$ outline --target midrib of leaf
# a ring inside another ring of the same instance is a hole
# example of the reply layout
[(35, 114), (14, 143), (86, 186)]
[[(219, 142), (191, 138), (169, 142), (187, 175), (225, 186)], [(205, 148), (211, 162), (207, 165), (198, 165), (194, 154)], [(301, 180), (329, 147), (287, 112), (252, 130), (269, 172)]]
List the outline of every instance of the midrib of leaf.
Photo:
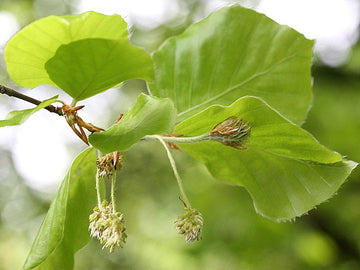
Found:
[(253, 80), (264, 75), (265, 75), (278, 66), (291, 59), (299, 55), (303, 50), (301, 50), (296, 53), (289, 56), (283, 59), (266, 70), (253, 75), (247, 79), (231, 87), (226, 89), (217, 95), (184, 111), (178, 114), (178, 117), (181, 117), (183, 115), (212, 102), (226, 95), (232, 91), (237, 89), (238, 88), (242, 87)]
[[(303, 164), (305, 165), (311, 170), (319, 176), (319, 177), (327, 186), (332, 187), (332, 185), (325, 180), (314, 168), (310, 166), (308, 162), (311, 160), (295, 159), (297, 158), (295, 158), (273, 152), (266, 149), (260, 147), (256, 147), (256, 149), (260, 149), (264, 152), (269, 154), (272, 155), (282, 158), (290, 159)], [(321, 166), (327, 166), (327, 164), (325, 163), (321, 163)], [(301, 183), (303, 182), (299, 180), (300, 184)], [(297, 179), (296, 175), (294, 175)], [(255, 148), (254, 146), (253, 148)], [(307, 187), (306, 188), (307, 190)]]
[[(291, 156), (285, 155), (287, 154), (282, 154), (274, 152), (273, 151), (266, 148), (265, 148), (258, 146), (249, 146), (248, 149), (261, 150), (261, 151), (266, 153), (270, 155), (273, 155), (277, 157), (284, 158), (292, 160), (299, 162), (303, 162), (305, 163), (311, 161), (311, 160), (302, 159), (300, 158), (296, 158)], [(300, 148), (302, 151), (302, 149), (309, 150), (305, 148)], [(327, 163), (320, 163), (323, 164), (327, 164)], [(315, 150), (310, 149), (310, 150), (315, 151)], [(316, 151), (320, 151), (322, 150), (318, 150)], [(333, 163), (329, 163), (328, 164), (332, 164)], [(293, 146), (292, 148), (294, 148)]]

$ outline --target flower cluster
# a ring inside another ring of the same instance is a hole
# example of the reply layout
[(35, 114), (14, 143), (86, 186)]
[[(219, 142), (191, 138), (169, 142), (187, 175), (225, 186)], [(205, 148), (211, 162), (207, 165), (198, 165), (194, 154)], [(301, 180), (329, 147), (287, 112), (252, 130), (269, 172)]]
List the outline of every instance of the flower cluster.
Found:
[(179, 233), (185, 236), (185, 240), (187, 243), (191, 243), (195, 241), (196, 240), (200, 240), (200, 236), (203, 225), (203, 219), (201, 214), (198, 210), (190, 208), (191, 207), (185, 207), (186, 212), (178, 217), (178, 218), (175, 222), (176, 228)]
[(235, 116), (231, 116), (218, 124), (212, 129), (209, 135), (211, 140), (214, 140), (222, 143), (225, 145), (233, 147), (242, 150), (247, 149), (244, 145), (247, 141), (250, 135), (251, 127), (249, 123), (243, 120), (242, 120)]
[(97, 165), (98, 173), (100, 178), (104, 178), (106, 177), (108, 178), (112, 176), (114, 171), (114, 157), (112, 153), (109, 153), (102, 157), (98, 158), (96, 163)]
[(122, 247), (122, 243), (125, 243), (127, 237), (125, 223), (123, 214), (118, 212), (114, 212), (113, 208), (111, 203), (109, 204), (104, 200), (101, 207), (95, 207), (92, 214), (89, 217), (90, 226), (89, 224), (90, 235), (93, 237), (98, 238), (103, 247), (109, 248), (112, 253), (116, 246)]

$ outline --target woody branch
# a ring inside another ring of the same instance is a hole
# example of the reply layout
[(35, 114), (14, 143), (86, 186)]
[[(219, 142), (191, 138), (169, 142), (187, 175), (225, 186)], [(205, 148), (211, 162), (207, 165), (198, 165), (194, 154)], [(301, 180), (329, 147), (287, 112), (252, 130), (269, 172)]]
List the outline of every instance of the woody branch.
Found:
[[(0, 85), (0, 92), (1, 94), (5, 94), (11, 97), (14, 97), (28, 102), (33, 104), (38, 105), (42, 102), (38, 100), (23, 94), (2, 85)], [(61, 109), (61, 108), (53, 106), (54, 105), (50, 105), (44, 108), (50, 112), (58, 114), (60, 116), (64, 115)]]

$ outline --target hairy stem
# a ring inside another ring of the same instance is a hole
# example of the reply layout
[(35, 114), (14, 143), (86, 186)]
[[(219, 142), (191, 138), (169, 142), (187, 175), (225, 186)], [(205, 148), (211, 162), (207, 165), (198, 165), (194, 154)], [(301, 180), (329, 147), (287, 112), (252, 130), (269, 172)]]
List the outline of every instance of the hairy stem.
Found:
[(202, 135), (191, 137), (175, 137), (169, 136), (151, 135), (147, 135), (142, 139), (147, 140), (159, 140), (159, 136), (163, 141), (167, 142), (176, 143), (194, 143), (206, 140), (211, 140), (211, 138), (208, 133)]
[[(38, 100), (23, 94), (2, 85), (0, 85), (0, 92), (1, 94), (5, 94), (11, 97), (14, 97), (28, 102), (33, 104), (38, 105), (42, 102)], [(60, 116), (64, 115), (63, 114), (60, 108), (50, 105), (44, 108), (50, 112), (58, 114)]]
[(101, 199), (100, 191), (99, 180), (99, 175), (97, 171), (96, 176), (96, 187), (97, 195), (98, 207), (101, 211), (102, 208)]
[(111, 197), (113, 213), (116, 213), (115, 198), (115, 189), (116, 175), (116, 171), (114, 168), (113, 171), (111, 185)]
[(168, 137), (163, 137), (158, 135), (154, 135), (162, 144), (164, 147), (166, 151), (172, 168), (179, 187), (180, 193), (182, 198), (186, 205), (186, 206), (191, 208), (191, 205), (189, 200), (185, 192), (184, 186), (176, 167), (175, 161), (164, 139)]

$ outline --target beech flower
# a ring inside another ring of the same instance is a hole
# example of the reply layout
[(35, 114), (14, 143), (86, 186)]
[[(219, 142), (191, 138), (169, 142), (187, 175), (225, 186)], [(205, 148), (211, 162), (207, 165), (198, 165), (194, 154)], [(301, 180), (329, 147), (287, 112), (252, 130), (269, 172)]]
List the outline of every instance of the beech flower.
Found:
[(200, 240), (200, 236), (203, 225), (203, 219), (201, 214), (198, 210), (187, 207), (185, 207), (186, 212), (178, 217), (178, 218), (175, 222), (176, 228), (179, 234), (180, 234), (184, 235), (186, 243), (191, 243), (195, 241), (196, 240)]
[(114, 165), (114, 155), (111, 153), (110, 153), (98, 158), (96, 162), (97, 167), (99, 176), (100, 178), (104, 178), (107, 177), (107, 178), (111, 177), (113, 173), (115, 168)]
[(124, 217), (122, 213), (113, 211), (112, 203), (108, 204), (105, 200), (102, 204), (101, 208), (97, 207), (94, 208), (93, 213), (89, 217), (90, 224), (89, 227), (91, 237), (98, 238), (103, 247), (109, 248), (111, 253), (113, 252), (116, 246), (123, 247), (122, 244), (126, 242), (127, 237)]
[(209, 135), (211, 140), (214, 140), (224, 144), (225, 145), (233, 147), (242, 150), (246, 149), (246, 146), (244, 146), (250, 136), (251, 127), (249, 123), (235, 116), (232, 116), (217, 124), (211, 131)]

